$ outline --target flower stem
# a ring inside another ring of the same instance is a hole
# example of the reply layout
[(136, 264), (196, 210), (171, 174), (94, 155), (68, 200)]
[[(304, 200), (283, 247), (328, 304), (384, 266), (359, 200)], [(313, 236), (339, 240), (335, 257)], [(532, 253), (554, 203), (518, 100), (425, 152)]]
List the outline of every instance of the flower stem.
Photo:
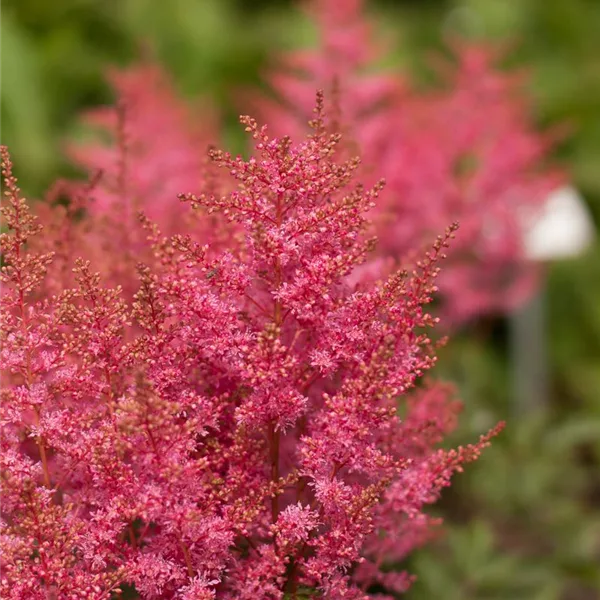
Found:
[[(274, 424), (271, 424), (269, 428), (270, 460), (271, 459), (271, 481), (276, 484), (279, 480), (279, 458), (280, 436), (280, 431), (276, 430)], [(274, 494), (271, 500), (271, 510), (272, 522), (276, 524), (279, 512), (279, 501), (278, 494)]]

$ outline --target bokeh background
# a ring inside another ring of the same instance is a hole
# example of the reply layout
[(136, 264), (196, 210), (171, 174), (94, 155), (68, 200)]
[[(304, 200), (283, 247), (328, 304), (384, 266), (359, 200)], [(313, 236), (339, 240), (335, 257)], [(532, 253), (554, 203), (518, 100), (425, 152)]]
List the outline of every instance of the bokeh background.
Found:
[[(582, 256), (548, 264), (537, 304), (543, 307), (543, 351), (547, 366), (546, 394), (540, 406), (523, 405), (515, 390), (515, 369), (511, 335), (516, 316), (506, 315), (473, 322), (452, 339), (441, 359), (437, 374), (458, 382), (466, 407), (454, 443), (469, 440), (498, 419), (508, 420), (508, 429), (479, 462), (460, 475), (435, 510), (446, 518), (445, 535), (400, 566), (416, 573), (420, 579), (406, 597), (413, 599), (591, 600), (600, 597), (600, 243), (597, 239)], [(11, 147), (25, 191), (35, 198), (58, 176), (74, 174), (61, 153), (65, 140), (77, 135), (77, 116), (84, 108), (112, 101), (104, 76), (108, 65), (127, 65), (149, 49), (168, 67), (182, 93), (216, 102), (224, 114), (224, 144), (238, 151), (242, 143), (236, 127), (239, 89), (263, 85), (261, 76), (271, 58), (280, 51), (310, 44), (316, 34), (292, 0), (5, 0), (2, 4), (1, 141)], [(442, 51), (448, 33), (512, 43), (506, 67), (525, 67), (530, 73), (529, 88), (540, 128), (566, 125), (567, 137), (555, 148), (555, 159), (566, 168), (589, 209), (597, 230), (600, 225), (600, 0), (378, 0), (367, 5), (393, 47), (388, 66), (427, 80), (427, 60), (432, 51)]]

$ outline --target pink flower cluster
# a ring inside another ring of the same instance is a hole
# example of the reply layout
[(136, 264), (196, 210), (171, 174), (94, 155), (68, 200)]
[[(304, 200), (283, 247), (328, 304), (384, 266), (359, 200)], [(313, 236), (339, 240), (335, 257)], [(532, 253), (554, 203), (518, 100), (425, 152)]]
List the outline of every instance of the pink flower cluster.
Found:
[[(367, 599), (374, 584), (391, 598), (411, 585), (411, 575), (390, 569), (430, 536), (435, 522), (424, 512), (463, 464), (476, 458), (500, 425), (471, 446), (446, 451), (437, 446), (455, 422), (458, 407), (452, 388), (420, 379), (435, 363), (435, 345), (427, 333), (436, 320), (427, 312), (444, 250), (456, 230), (453, 225), (411, 269), (394, 272), (378, 284), (355, 286), (350, 275), (366, 261), (373, 247), (368, 216), (382, 190), (382, 182), (365, 188), (355, 182), (360, 160), (342, 158), (339, 133), (331, 133), (319, 95), (310, 135), (302, 142), (272, 137), (249, 116), (241, 120), (255, 143), (249, 160), (211, 149), (212, 163), (233, 178), (223, 194), (207, 166), (197, 194), (182, 194), (178, 210), (164, 209), (181, 222), (162, 220), (164, 196), (173, 164), (182, 168), (180, 185), (189, 185), (183, 162), (167, 156), (165, 171), (150, 169), (145, 160), (161, 162), (142, 144), (119, 142), (116, 163), (106, 159), (106, 172), (87, 186), (60, 184), (51, 195), (71, 197), (69, 209), (44, 207), (45, 232), (20, 194), (7, 150), (1, 149), (5, 186), (1, 322), (2, 405), (0, 409), (2, 501), (0, 593), (6, 599), (118, 599), (129, 586), (142, 598), (192, 600), (320, 597), (331, 599)], [(120, 239), (88, 203), (90, 194), (128, 231)], [(134, 225), (124, 206), (130, 202), (154, 214), (167, 233), (145, 215)], [(106, 275), (94, 271), (98, 255)], [(132, 174), (139, 150), (142, 167)], [(119, 239), (136, 243), (118, 250)], [(165, 186), (156, 190), (154, 176)]]
[[(321, 36), (318, 49), (290, 54), (268, 78), (279, 99), (251, 98), (275, 137), (249, 117), (241, 119), (254, 144), (248, 160), (209, 147), (217, 136), (213, 114), (199, 124), (159, 67), (149, 64), (111, 75), (117, 106), (95, 110), (85, 118), (106, 140), (69, 146), (70, 157), (89, 174), (89, 182), (58, 181), (33, 215), (18, 189), (7, 150), (1, 150), (5, 190), (0, 334), (3, 383), (0, 413), (2, 498), (0, 595), (14, 599), (120, 598), (134, 589), (139, 598), (189, 600), (323, 597), (334, 599), (394, 598), (410, 586), (413, 576), (397, 569), (403, 558), (433, 535), (439, 522), (424, 512), (463, 464), (476, 459), (500, 425), (471, 446), (446, 451), (439, 445), (454, 426), (460, 407), (453, 387), (423, 378), (436, 361), (430, 329), (438, 320), (427, 308), (440, 286), (440, 309), (449, 322), (461, 322), (480, 313), (510, 307), (526, 296), (536, 277), (521, 248), (520, 210), (537, 206), (558, 181), (556, 173), (542, 168), (549, 141), (531, 128), (517, 77), (496, 70), (498, 51), (453, 41), (455, 64), (441, 68), (441, 85), (425, 92), (405, 77), (376, 70), (381, 53), (358, 0), (318, 0), (310, 5)], [(441, 274), (437, 268), (460, 220), (461, 226)], [(331, 106), (326, 117), (321, 93), (313, 110), (316, 87), (325, 89)], [(420, 250), (445, 231), (428, 251)]]
[(437, 61), (438, 85), (429, 90), (396, 72), (384, 72), (379, 66), (386, 55), (364, 15), (363, 0), (315, 0), (307, 5), (320, 37), (316, 48), (284, 55), (266, 76), (276, 97), (253, 96), (257, 114), (269, 119), (276, 133), (304, 132), (306, 115), (310, 113), (314, 88), (324, 89), (335, 101), (334, 129), (343, 133), (351, 154), (358, 148), (363, 160), (362, 178), (385, 177), (387, 184), (374, 216), (379, 244), (378, 268), (396, 268), (399, 262), (456, 219), (462, 226), (438, 283), (445, 317), (456, 324), (485, 313), (509, 310), (527, 298), (536, 285), (536, 267), (526, 259), (522, 242), (523, 213), (540, 207), (551, 191), (560, 185), (562, 176), (546, 164), (552, 136), (539, 134), (533, 126), (520, 74), (502, 72), (497, 66), (504, 55), (500, 48), (450, 39), (453, 61)]
[[(352, 276), (355, 281), (375, 281), (407, 263), (451, 222), (460, 221), (461, 228), (439, 280), (438, 310), (447, 325), (458, 325), (482, 314), (509, 310), (525, 300), (537, 283), (537, 267), (526, 258), (522, 241), (524, 216), (538, 209), (563, 176), (546, 163), (552, 136), (540, 134), (532, 125), (521, 74), (503, 72), (497, 67), (504, 54), (500, 48), (451, 40), (452, 61), (437, 61), (438, 85), (425, 89), (402, 73), (382, 70), (379, 65), (386, 54), (364, 13), (363, 0), (314, 0), (307, 5), (319, 35), (318, 47), (281, 56), (266, 78), (274, 94), (241, 94), (263, 121), (268, 123), (276, 136), (291, 135), (297, 139), (306, 135), (316, 89), (324, 89), (330, 99), (330, 130), (342, 134), (344, 156), (361, 155), (360, 179), (369, 186), (382, 176), (388, 183), (371, 215), (374, 235), (378, 237), (377, 252)], [(168, 234), (184, 228), (200, 241), (214, 241), (217, 234), (227, 246), (234, 231), (204, 218), (182, 224), (180, 213), (170, 201), (178, 192), (201, 189), (224, 191), (227, 185), (203, 160), (204, 151), (217, 137), (214, 112), (202, 107), (203, 121), (195, 120), (188, 107), (177, 95), (164, 73), (155, 65), (145, 63), (134, 69), (110, 74), (118, 107), (97, 109), (84, 120), (113, 144), (87, 142), (69, 146), (70, 157), (88, 172), (91, 181), (99, 177), (90, 209), (101, 223), (92, 228), (102, 240), (91, 245), (119, 254), (123, 259), (105, 266), (126, 289), (143, 244), (134, 234), (137, 210), (142, 210)]]

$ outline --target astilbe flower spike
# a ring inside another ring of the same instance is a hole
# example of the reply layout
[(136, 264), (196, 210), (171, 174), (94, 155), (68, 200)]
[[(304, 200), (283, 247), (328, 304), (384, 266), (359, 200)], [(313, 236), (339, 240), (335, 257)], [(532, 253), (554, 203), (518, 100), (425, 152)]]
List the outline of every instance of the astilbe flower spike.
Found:
[[(92, 185), (88, 185), (80, 221), (77, 228), (87, 230), (80, 240), (80, 254), (100, 265), (111, 283), (122, 285), (129, 300), (134, 292), (129, 286), (134, 281), (136, 264), (140, 259), (151, 263), (152, 255), (146, 253), (145, 235), (137, 219), (140, 210), (169, 234), (184, 231), (203, 241), (217, 244), (221, 236), (229, 241), (227, 229), (202, 215), (195, 219), (191, 211), (182, 211), (176, 201), (177, 194), (186, 189), (202, 189), (212, 193), (221, 185), (207, 157), (207, 151), (217, 138), (218, 117), (206, 101), (193, 108), (180, 97), (167, 74), (159, 64), (147, 59), (126, 69), (109, 71), (108, 78), (114, 97), (114, 105), (96, 108), (85, 114), (81, 120), (88, 133), (86, 138), (67, 145), (67, 153), (76, 166), (83, 169)], [(72, 206), (82, 194), (71, 187), (62, 191)]]
[[(266, 78), (275, 97), (251, 95), (250, 100), (255, 102), (257, 111), (272, 121), (275, 132), (303, 135), (313, 107), (314, 88), (326, 89), (333, 102), (331, 128), (344, 132), (346, 146), (360, 147), (361, 157), (369, 157), (376, 147), (387, 139), (390, 129), (385, 127), (385, 118), (389, 110), (393, 110), (405, 92), (406, 82), (396, 73), (385, 73), (376, 68), (385, 55), (386, 48), (377, 35), (374, 25), (365, 15), (362, 0), (313, 0), (302, 5), (304, 11), (317, 29), (317, 47), (313, 49), (302, 49), (276, 57)], [(372, 176), (373, 171), (363, 166), (363, 176), (366, 169)]]
[(178, 95), (167, 75), (160, 65), (147, 60), (124, 70), (113, 70), (107, 75), (115, 98), (115, 105), (97, 108), (84, 115), (82, 123), (100, 135), (90, 140), (69, 144), (67, 151), (76, 164), (91, 174), (100, 172), (101, 176), (94, 203), (90, 207), (91, 211), (110, 216), (118, 204), (120, 219), (135, 219), (136, 213), (141, 210), (163, 227), (170, 230), (176, 225), (177, 214), (172, 210), (173, 199), (181, 190), (202, 185), (204, 156), (209, 145), (215, 142), (217, 119), (208, 106), (202, 106), (203, 120), (194, 119), (190, 108)]
[(442, 311), (447, 321), (458, 324), (478, 315), (510, 309), (524, 301), (536, 286), (536, 268), (525, 256), (522, 240), (523, 211), (536, 211), (550, 192), (561, 184), (562, 176), (546, 164), (552, 137), (538, 133), (532, 124), (522, 77), (503, 72), (498, 65), (504, 54), (492, 45), (453, 40), (448, 43), (455, 62), (444, 65), (434, 89), (424, 89), (400, 72), (383, 72), (379, 67), (383, 49), (367, 20), (362, 0), (312, 0), (309, 13), (319, 33), (316, 48), (296, 51), (280, 58), (265, 78), (275, 95), (254, 97), (257, 113), (268, 117), (277, 131), (302, 131), (314, 86), (334, 90), (338, 99), (334, 129), (342, 131), (364, 159), (360, 176), (368, 180), (375, 174), (386, 177), (387, 186), (373, 215), (376, 224), (379, 257), (362, 270), (362, 279), (382, 274), (407, 260), (408, 255), (453, 221), (461, 221), (461, 230), (439, 282)]
[[(7, 150), (3, 147), (1, 151), (6, 203), (2, 208), (2, 216), (11, 233), (3, 233), (1, 239), (2, 258), (5, 264), (2, 268), (2, 306), (0, 328), (2, 375), (1, 435), (2, 513), (2, 578), (0, 582), (3, 598), (98, 598), (117, 585), (123, 576), (123, 565), (115, 564), (110, 570), (93, 568), (92, 557), (82, 554), (84, 545), (99, 535), (99, 531), (89, 529), (88, 520), (81, 514), (86, 504), (73, 504), (58, 497), (64, 492), (56, 483), (69, 474), (72, 455), (79, 451), (86, 459), (84, 435), (69, 418), (74, 402), (85, 399), (88, 387), (94, 385), (88, 377), (79, 380), (69, 364), (69, 341), (63, 341), (60, 324), (61, 300), (47, 298), (31, 303), (31, 298), (41, 284), (53, 255), (27, 252), (28, 243), (41, 229), (20, 194)], [(65, 459), (58, 470), (54, 454), (61, 448), (66, 448)], [(77, 425), (83, 426), (87, 412), (82, 406)], [(113, 545), (107, 542), (103, 550), (104, 557), (112, 555)]]
[[(242, 233), (227, 250), (199, 242), (187, 234), (165, 235), (146, 217), (141, 217), (152, 247), (153, 263), (137, 265), (139, 285), (130, 307), (119, 288), (105, 287), (87, 260), (74, 262), (74, 286), (37, 302), (35, 292), (52, 257), (38, 252), (30, 240), (39, 229), (21, 197), (5, 150), (2, 155), (8, 205), (2, 209), (9, 231), (3, 237), (2, 361), (4, 393), (2, 412), (3, 479), (2, 592), (6, 598), (108, 598), (130, 584), (143, 599), (264, 599), (298, 598), (303, 589), (323, 598), (368, 598), (373, 583), (393, 594), (410, 586), (410, 575), (385, 573), (387, 561), (397, 561), (427, 539), (430, 522), (423, 511), (465, 462), (475, 459), (499, 426), (470, 447), (449, 451), (434, 448), (454, 422), (457, 407), (451, 390), (431, 383), (415, 389), (417, 382), (435, 363), (435, 346), (426, 332), (437, 321), (427, 313), (444, 250), (456, 230), (452, 225), (412, 270), (396, 272), (385, 281), (359, 290), (351, 288), (348, 278), (372, 250), (367, 218), (384, 184), (365, 189), (354, 182), (359, 159), (336, 160), (341, 135), (328, 132), (320, 94), (310, 136), (303, 143), (272, 137), (249, 116), (241, 119), (254, 142), (254, 154), (247, 160), (213, 149), (211, 159), (238, 183), (229, 195), (183, 193), (180, 199), (205, 214), (222, 214)], [(409, 400), (404, 420), (396, 413), (399, 398)]]

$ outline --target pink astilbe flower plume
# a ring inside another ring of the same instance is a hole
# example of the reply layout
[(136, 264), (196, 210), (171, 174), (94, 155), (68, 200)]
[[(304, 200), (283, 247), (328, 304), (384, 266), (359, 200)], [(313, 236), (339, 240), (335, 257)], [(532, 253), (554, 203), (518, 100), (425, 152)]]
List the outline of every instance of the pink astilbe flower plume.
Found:
[(273, 97), (251, 95), (249, 101), (256, 105), (258, 113), (268, 119), (276, 133), (304, 135), (313, 105), (315, 88), (326, 89), (333, 103), (329, 127), (343, 133), (345, 149), (363, 156), (362, 175), (371, 178), (380, 171), (374, 160), (382, 145), (387, 143), (390, 130), (386, 120), (405, 93), (405, 82), (395, 73), (383, 73), (374, 68), (385, 55), (385, 45), (376, 39), (373, 23), (364, 17), (363, 0), (313, 0), (302, 6), (317, 28), (318, 43), (316, 49), (302, 49), (277, 57), (267, 78)]
[(85, 238), (88, 248), (86, 255), (97, 263), (104, 259), (106, 272), (110, 280), (123, 286), (128, 297), (134, 292), (127, 285), (133, 279), (136, 263), (141, 259), (152, 261), (151, 255), (146, 255), (145, 237), (137, 217), (140, 211), (168, 233), (185, 231), (206, 242), (216, 242), (220, 236), (228, 238), (225, 228), (217, 226), (213, 219), (193, 218), (192, 213), (182, 211), (175, 200), (178, 193), (185, 189), (216, 190), (220, 184), (207, 158), (207, 150), (217, 139), (215, 111), (205, 104), (195, 103), (194, 109), (180, 98), (167, 74), (157, 63), (144, 62), (125, 70), (109, 72), (109, 78), (115, 97), (115, 105), (97, 108), (84, 115), (83, 124), (97, 134), (94, 138), (68, 144), (67, 150), (70, 157), (95, 183), (85, 204), (86, 217), (81, 226), (94, 222)]
[[(115, 588), (124, 575), (123, 566), (112, 561), (116, 547), (109, 543), (103, 546), (103, 561), (110, 562), (112, 569), (96, 568), (94, 557), (79, 553), (83, 545), (99, 535), (97, 530), (90, 530), (88, 520), (81, 514), (86, 504), (76, 505), (62, 501), (63, 490), (56, 485), (72, 466), (71, 456), (57, 463), (56, 448), (82, 448), (83, 437), (69, 417), (74, 402), (86, 400), (93, 383), (87, 378), (78, 379), (69, 362), (68, 352), (71, 342), (63, 338), (60, 312), (64, 304), (55, 298), (32, 300), (42, 283), (53, 254), (27, 252), (27, 247), (42, 228), (31, 214), (20, 194), (7, 150), (3, 147), (1, 153), (6, 203), (2, 208), (2, 216), (10, 232), (1, 235), (1, 247), (4, 264), (2, 268), (2, 306), (0, 326), (2, 380), (1, 433), (2, 512), (3, 517), (0, 541), (2, 552), (2, 596), (7, 598), (102, 597), (98, 592)], [(81, 407), (80, 426), (86, 419), (86, 407)]]
[(302, 131), (311, 94), (316, 85), (332, 90), (336, 99), (336, 117), (333, 129), (344, 133), (348, 147), (362, 156), (361, 176), (368, 182), (373, 175), (384, 176), (388, 184), (373, 215), (377, 233), (379, 257), (354, 275), (357, 282), (387, 273), (397, 265), (413, 259), (409, 256), (453, 221), (461, 222), (461, 230), (439, 282), (442, 313), (452, 322), (459, 323), (480, 314), (508, 310), (523, 301), (536, 286), (536, 271), (525, 255), (522, 241), (523, 213), (537, 210), (551, 191), (561, 184), (561, 176), (546, 164), (552, 137), (538, 133), (533, 126), (522, 78), (499, 70), (502, 51), (483, 44), (451, 41), (450, 48), (456, 62), (441, 69), (438, 84), (427, 91), (403, 74), (378, 69), (382, 51), (365, 16), (362, 0), (313, 0), (309, 12), (318, 30), (317, 48), (293, 52), (279, 60), (266, 78), (275, 96), (254, 97), (259, 114), (267, 115), (278, 131)]
[(551, 191), (560, 185), (561, 175), (546, 164), (552, 140), (551, 135), (542, 135), (533, 129), (522, 76), (502, 72), (497, 65), (503, 57), (499, 48), (454, 41), (451, 46), (455, 62), (442, 63), (440, 87), (413, 98), (408, 110), (398, 110), (391, 125), (400, 135), (391, 136), (386, 155), (381, 155), (379, 163), (388, 180), (389, 190), (382, 216), (387, 223), (378, 229), (384, 249), (403, 256), (416, 246), (415, 235), (429, 235), (454, 218), (461, 222), (461, 230), (451, 256), (451, 263), (439, 280), (446, 314), (457, 322), (482, 313), (510, 309), (524, 300), (536, 286), (536, 268), (525, 256), (523, 242), (523, 215), (540, 208)]
[[(413, 579), (406, 573), (389, 574), (387, 567), (427, 540), (433, 525), (424, 512), (463, 464), (476, 459), (500, 425), (471, 446), (448, 451), (436, 447), (453, 425), (458, 407), (450, 387), (416, 383), (434, 364), (436, 347), (427, 333), (437, 320), (428, 313), (441, 259), (457, 227), (451, 225), (416, 265), (358, 290), (347, 282), (355, 269), (366, 262), (373, 247), (368, 218), (384, 186), (382, 181), (367, 189), (355, 182), (360, 161), (339, 151), (341, 134), (331, 132), (319, 93), (311, 134), (301, 142), (272, 137), (250, 117), (240, 119), (253, 140), (254, 152), (248, 160), (213, 149), (210, 158), (237, 183), (229, 194), (183, 192), (179, 197), (207, 220), (219, 215), (238, 231), (226, 249), (186, 233), (165, 234), (145, 215), (140, 219), (151, 247), (136, 268), (137, 290), (130, 305), (122, 288), (107, 286), (86, 259), (75, 260), (72, 287), (39, 301), (34, 297), (53, 256), (39, 253), (29, 239), (40, 230), (20, 196), (6, 151), (2, 155), (8, 202), (3, 213), (10, 231), (2, 236), (3, 269), (2, 368), (5, 374), (2, 413), (3, 482), (2, 593), (8, 598), (109, 598), (127, 583), (144, 599), (284, 599), (308, 590), (324, 598), (368, 598), (372, 584), (392, 594), (405, 590)], [(398, 402), (407, 402), (405, 419), (397, 415)]]
[(117, 209), (120, 218), (126, 217), (129, 210), (132, 220), (141, 209), (152, 219), (158, 221), (162, 227), (172, 229), (179, 215), (173, 210), (173, 198), (183, 189), (200, 187), (202, 183), (204, 156), (209, 145), (216, 141), (215, 117), (207, 107), (202, 107), (203, 120), (192, 118), (191, 108), (180, 99), (166, 73), (157, 64), (143, 63), (125, 70), (109, 72), (109, 79), (116, 98), (116, 105), (95, 109), (84, 116), (84, 124), (104, 134), (105, 141), (85, 142), (70, 145), (69, 151), (74, 160), (89, 173), (101, 171), (101, 186), (96, 192), (91, 210), (108, 216)]

